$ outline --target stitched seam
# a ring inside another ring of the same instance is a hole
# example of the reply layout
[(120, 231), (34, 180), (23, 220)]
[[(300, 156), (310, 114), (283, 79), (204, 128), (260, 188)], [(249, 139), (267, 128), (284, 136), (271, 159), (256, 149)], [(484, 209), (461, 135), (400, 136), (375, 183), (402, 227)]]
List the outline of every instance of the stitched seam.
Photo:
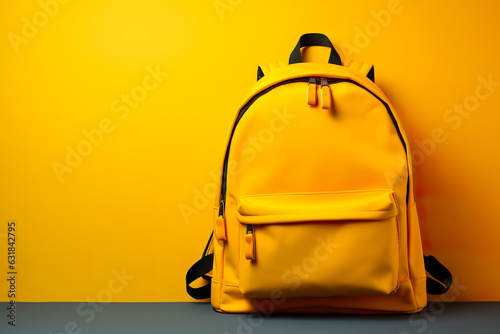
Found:
[(401, 212), (395, 193), (394, 192), (390, 195), (391, 199), (391, 202), (393, 202), (396, 208), (397, 212), (396, 216), (397, 214), (398, 216)]
[[(410, 231), (409, 233), (410, 225), (410, 214), (411, 210), (416, 204), (415, 200), (413, 200), (413, 204), (408, 207), (408, 203), (406, 203), (406, 216), (407, 238), (407, 255), (408, 269), (409, 275), (411, 271), (410, 266), (410, 245), (409, 241)], [(413, 283), (411, 283), (412, 289), (412, 294), (415, 307), (418, 307), (416, 298), (416, 294)], [(423, 277), (418, 279), (412, 280), (414, 281), (423, 280), (421, 279), (426, 279), (426, 276)], [(407, 162), (407, 169), (408, 167), (408, 160)], [(410, 177), (410, 175), (408, 175), (408, 180)], [(413, 187), (411, 183), (409, 184)], [(411, 278), (410, 281), (412, 281)]]
[(316, 212), (312, 213), (295, 213), (275, 214), (262, 214), (242, 215), (240, 212), (240, 215), (244, 217), (261, 216), (282, 216), (291, 215), (289, 216), (298, 215), (319, 215), (323, 214), (342, 213), (351, 213), (368, 212), (366, 213), (373, 212), (390, 212), (390, 210), (360, 210), (358, 211), (342, 211), (326, 212), (320, 213)]
[(288, 193), (268, 194), (264, 194), (244, 195), (239, 198), (241, 199), (253, 197), (270, 197), (293, 196), (303, 196), (326, 195), (341, 195), (361, 193), (376, 192), (394, 192), (391, 190), (385, 190), (379, 189), (381, 190), (369, 190), (349, 191), (327, 192), (323, 192), (301, 193)]
[[(401, 251), (399, 233), (399, 223), (398, 216), (395, 217), (396, 231), (397, 239), (398, 253), (397, 251), (398, 257), (397, 263), (398, 277), (401, 269), (400, 260), (401, 260), (400, 255)], [(400, 287), (401, 283), (402, 282), (398, 282), (396, 287), (395, 287), (391, 293), (394, 293)]]
[(213, 241), (214, 237), (212, 237), (209, 244), (207, 248), (207, 251), (204, 255), (212, 254), (214, 252), (210, 253), (209, 254), (210, 249), (213, 244)]
[[(242, 245), (241, 243), (242, 235), (241, 231), (242, 227), (239, 223), (238, 225), (238, 229), (237, 250), (237, 260), (238, 268), (237, 266), (236, 271), (238, 278), (239, 281), (241, 277), (241, 268), (242, 256), (244, 256), (244, 251), (242, 251)], [(238, 220), (237, 217), (236, 220)]]
[(226, 286), (237, 287), (239, 288), (239, 285), (234, 283), (227, 283), (220, 281), (212, 280), (212, 282), (218, 284)]
[[(212, 236), (211, 241), (207, 250), (208, 252), (210, 249), (211, 248), (213, 248), (214, 245), (213, 242), (214, 244), (214, 236), (213, 238)], [(212, 249), (212, 251), (213, 250), (215, 249)]]
[[(222, 241), (221, 249), (220, 266), (220, 275), (222, 281), (224, 278), (225, 257), (225, 241)], [(222, 284), (220, 284), (219, 291), (219, 296), (218, 303), (219, 307), (222, 307)], [(215, 252), (215, 243), (214, 245), (214, 254)], [(224, 226), (224, 228), (226, 228), (228, 227)], [(226, 221), (223, 223), (226, 224)], [(226, 233), (227, 233), (227, 229), (226, 229)], [(219, 208), (216, 209), (219, 210)], [(212, 281), (214, 281), (213, 278)]]
[(417, 281), (426, 279), (426, 277), (420, 277), (422, 278), (410, 279), (403, 281), (399, 282), (402, 284), (405, 284), (409, 282), (415, 282)]
[[(224, 244), (223, 242), (222, 248), (221, 265), (221, 279), (223, 279), (224, 273), (224, 266), (225, 258), (224, 260), (225, 250)], [(222, 284), (220, 285), (219, 294), (219, 298), (218, 305), (221, 306), (222, 306)]]
[[(231, 287), (239, 288), (239, 284), (233, 283), (227, 283), (215, 280), (212, 279), (212, 282), (218, 284)], [(422, 278), (414, 279), (410, 279), (403, 281), (399, 282), (401, 286), (401, 284), (406, 284), (409, 282), (413, 282), (421, 280), (426, 279), (426, 277), (420, 277)]]

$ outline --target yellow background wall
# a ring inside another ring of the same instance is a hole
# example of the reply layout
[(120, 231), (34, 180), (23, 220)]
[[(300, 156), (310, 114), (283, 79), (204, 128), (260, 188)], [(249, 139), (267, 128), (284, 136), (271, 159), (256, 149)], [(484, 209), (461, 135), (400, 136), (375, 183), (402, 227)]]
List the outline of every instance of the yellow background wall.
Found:
[[(301, 33), (318, 32), (328, 34), (343, 56), (376, 64), (376, 80), (403, 118), (416, 152), (417, 194), (425, 252), (435, 255), (451, 269), (460, 287), (448, 293), (458, 300), (500, 300), (500, 275), (500, 217), (498, 210), (500, 119), (500, 86), (481, 83), (489, 79), (500, 83), (500, 50), (498, 43), (500, 5), (491, 1), (458, 2), (454, 1), (304, 1), (222, 0), (185, 1), (131, 0), (70, 1), (46, 8), (53, 15), (41, 14), (42, 6), (34, 0), (0, 2), (0, 216), (1, 266), (6, 273), (7, 222), (17, 221), (18, 277), (18, 301), (175, 301), (188, 301), (183, 278), (189, 266), (199, 258), (211, 230), (211, 207), (214, 175), (218, 172), (235, 108), (255, 80), (258, 63), (286, 60)], [(0, 301), (7, 301), (7, 283), (3, 278), (0, 282)], [(67, 156), (72, 149), (85, 153), (83, 157)], [(85, 133), (94, 141), (90, 146)], [(456, 110), (465, 103), (461, 114)]]

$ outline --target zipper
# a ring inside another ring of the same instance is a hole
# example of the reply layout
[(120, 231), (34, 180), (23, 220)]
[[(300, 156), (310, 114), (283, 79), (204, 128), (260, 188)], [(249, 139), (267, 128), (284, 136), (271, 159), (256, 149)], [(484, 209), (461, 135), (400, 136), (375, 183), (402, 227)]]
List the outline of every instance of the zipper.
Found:
[(326, 109), (329, 110), (331, 105), (331, 94), (329, 84), (327, 79), (325, 78), (321, 78), (321, 93), (322, 109)]
[(251, 225), (247, 225), (247, 230), (245, 238), (245, 255), (246, 259), (251, 260), (255, 260), (256, 255), (255, 238), (253, 225), (249, 224)]
[(228, 160), (231, 143), (236, 127), (240, 120), (247, 110), (258, 98), (274, 89), (275, 88), (284, 85), (292, 83), (303, 82), (307, 82), (311, 77), (302, 77), (298, 78), (290, 79), (286, 80), (271, 86), (263, 90), (255, 95), (241, 108), (235, 121), (235, 123), (231, 131), (229, 142), (226, 151), (223, 167), (223, 172), (221, 186), (221, 191), (219, 211), (218, 216), (224, 218), (224, 207), (226, 195), (226, 188)]
[(307, 100), (307, 104), (313, 106), (315, 106), (317, 103), (316, 81), (316, 77), (312, 76), (314, 77), (310, 77), (308, 84)]
[(224, 209), (224, 201), (221, 200), (219, 208), (219, 213), (217, 218), (216, 219), (216, 224), (215, 229), (216, 235), (218, 240), (227, 240), (226, 228), (225, 224)]
[[(295, 78), (282, 81), (267, 88), (254, 95), (240, 110), (231, 131), (230, 137), (226, 151), (223, 167), (223, 171), (221, 185), (220, 203), (219, 210), (219, 217), (224, 218), (224, 210), (227, 187), (227, 172), (229, 153), (233, 136), (236, 128), (240, 120), (249, 108), (258, 98), (267, 93), (280, 86), (293, 83), (304, 82), (309, 82), (311, 86), (316, 85), (316, 78), (314, 77), (309, 76), (305, 77)], [(329, 85), (344, 82), (351, 83), (363, 89), (379, 100), (385, 107), (395, 127), (406, 154), (407, 154), (407, 147), (398, 124), (388, 104), (370, 90), (362, 85), (350, 79), (328, 78), (321, 78), (322, 94), (323, 97), (323, 88), (328, 88), (328, 93), (324, 92), (326, 94), (330, 93)], [(409, 190), (409, 179), (408, 177), (407, 184), (406, 202), (408, 202)]]

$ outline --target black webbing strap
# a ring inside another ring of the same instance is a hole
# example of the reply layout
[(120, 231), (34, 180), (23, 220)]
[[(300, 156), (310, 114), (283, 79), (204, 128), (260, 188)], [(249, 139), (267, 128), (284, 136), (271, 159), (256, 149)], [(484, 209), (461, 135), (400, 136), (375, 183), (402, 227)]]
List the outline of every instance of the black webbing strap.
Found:
[(373, 82), (375, 82), (374, 75), (374, 67), (373, 65), (369, 71), (366, 76)]
[(331, 51), (329, 58), (329, 63), (331, 64), (342, 65), (340, 56), (335, 49), (328, 37), (322, 34), (316, 33), (309, 33), (301, 36), (297, 44), (291, 54), (290, 53), (289, 64), (300, 63), (302, 62), (302, 59), (300, 49), (303, 47), (317, 46), (330, 47)]
[[(191, 266), (186, 275), (186, 288), (188, 293), (192, 298), (199, 299), (205, 299), (210, 297), (211, 287), (211, 277), (206, 275), (213, 269), (213, 253), (207, 254), (210, 250), (211, 243), (213, 242), (213, 231), (212, 231), (202, 255), (201, 259)], [(189, 285), (200, 278), (204, 278), (209, 283), (199, 288), (193, 288)]]
[(213, 267), (213, 253), (204, 256), (193, 265), (188, 271), (186, 275), (186, 286), (187, 292), (192, 298), (197, 299), (205, 299), (210, 297), (211, 287), (211, 281), (208, 281), (208, 284), (201, 286), (203, 287), (194, 288), (189, 285), (198, 279), (203, 277), (211, 271)]
[(258, 66), (257, 73), (257, 81), (261, 79), (263, 76), (264, 78), (264, 74), (260, 66)]
[(424, 255), (425, 270), (431, 275), (431, 277), (427, 276), (426, 285), (427, 283), (427, 293), (434, 295), (440, 295), (446, 293), (450, 287), (452, 283), (452, 276), (449, 270), (444, 266), (434, 257), (430, 255), (426, 256)]

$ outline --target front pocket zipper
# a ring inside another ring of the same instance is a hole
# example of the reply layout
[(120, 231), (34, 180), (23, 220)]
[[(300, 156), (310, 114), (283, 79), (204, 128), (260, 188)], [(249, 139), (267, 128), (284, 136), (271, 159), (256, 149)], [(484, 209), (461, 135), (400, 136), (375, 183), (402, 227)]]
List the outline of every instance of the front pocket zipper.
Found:
[(397, 218), (398, 210), (393, 190), (362, 190), (334, 192), (248, 195), (240, 197), (237, 216), (241, 226), (242, 237), (240, 263), (240, 290), (245, 297), (269, 298), (274, 291), (278, 290), (286, 297), (385, 295), (395, 292), (398, 287), (399, 257), (399, 243)]
[(255, 238), (253, 229), (253, 225), (247, 225), (247, 229), (245, 237), (245, 258), (248, 260), (255, 260)]

